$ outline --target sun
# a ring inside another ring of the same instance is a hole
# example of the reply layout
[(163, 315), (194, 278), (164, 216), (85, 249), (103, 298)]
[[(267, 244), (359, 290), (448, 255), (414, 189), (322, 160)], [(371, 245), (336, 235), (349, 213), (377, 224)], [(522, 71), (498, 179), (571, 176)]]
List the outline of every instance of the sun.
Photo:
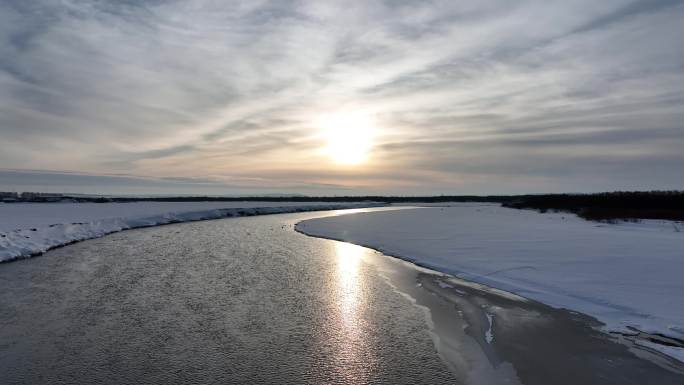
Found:
[(322, 129), (326, 143), (325, 152), (335, 163), (346, 165), (357, 165), (367, 161), (372, 145), (375, 128), (370, 117), (361, 113), (337, 113), (323, 117), (318, 124)]

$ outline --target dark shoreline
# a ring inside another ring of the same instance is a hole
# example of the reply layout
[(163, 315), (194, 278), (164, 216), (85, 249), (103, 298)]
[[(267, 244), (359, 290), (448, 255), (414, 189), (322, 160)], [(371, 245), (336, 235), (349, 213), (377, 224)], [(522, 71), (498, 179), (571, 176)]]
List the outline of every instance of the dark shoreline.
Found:
[(684, 221), (684, 191), (620, 191), (597, 193), (587, 193), (503, 195), (460, 195), (414, 196), (351, 195), (347, 196), (248, 196), (236, 197), (214, 196), (158, 196), (152, 197), (138, 196), (100, 196), (57, 194), (34, 194), (25, 199), (21, 196), (7, 203), (47, 203), (60, 201), (98, 203), (116, 202), (120, 203), (139, 202), (227, 202), (244, 201), (297, 202), (371, 202), (388, 204), (397, 203), (416, 203), (478, 202), (497, 203), (510, 208), (539, 210), (543, 212), (550, 210), (574, 213), (585, 219), (599, 221), (653, 219)]

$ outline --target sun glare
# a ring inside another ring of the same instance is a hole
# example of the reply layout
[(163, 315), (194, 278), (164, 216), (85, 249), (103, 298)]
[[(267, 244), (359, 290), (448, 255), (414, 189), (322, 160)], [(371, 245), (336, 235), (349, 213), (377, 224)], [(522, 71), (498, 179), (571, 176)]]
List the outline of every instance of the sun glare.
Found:
[(327, 116), (321, 119), (320, 126), (323, 130), (326, 142), (325, 152), (336, 163), (348, 165), (357, 165), (366, 161), (372, 145), (374, 127), (370, 118), (366, 115), (358, 113), (340, 113)]

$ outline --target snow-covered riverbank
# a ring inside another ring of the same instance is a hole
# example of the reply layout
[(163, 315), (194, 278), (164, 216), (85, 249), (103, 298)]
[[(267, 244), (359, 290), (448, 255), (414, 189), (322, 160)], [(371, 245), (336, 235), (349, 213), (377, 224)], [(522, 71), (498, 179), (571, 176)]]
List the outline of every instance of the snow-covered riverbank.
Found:
[(127, 229), (179, 222), (240, 216), (321, 210), (343, 209), (374, 206), (374, 203), (282, 202), (135, 202), (131, 203), (32, 203), (0, 204), (0, 262), (32, 256), (46, 251), (52, 248), (79, 241), (98, 237), (111, 233)]
[[(557, 213), (540, 214), (534, 211), (509, 209), (489, 204), (457, 204), (450, 207), (435, 207), (348, 215), (308, 220), (297, 225), (298, 230), (310, 235), (340, 240), (374, 248), (388, 254), (466, 279), (511, 292), (558, 307), (570, 309), (591, 315), (605, 323), (608, 330), (627, 332), (632, 328), (684, 339), (684, 230), (677, 223), (657, 221), (637, 223), (608, 224), (586, 221), (571, 214)], [(673, 348), (668, 353), (684, 360), (682, 349)]]

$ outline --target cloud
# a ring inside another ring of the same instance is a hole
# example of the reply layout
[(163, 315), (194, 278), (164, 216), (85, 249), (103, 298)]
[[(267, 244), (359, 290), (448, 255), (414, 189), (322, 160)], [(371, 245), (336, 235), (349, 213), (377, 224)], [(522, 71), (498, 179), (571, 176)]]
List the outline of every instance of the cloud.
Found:
[(312, 195), (328, 195), (339, 192), (350, 191), (345, 186), (336, 184), (310, 183), (293, 180), (285, 180), (274, 183), (273, 179), (246, 178), (216, 175), (204, 177), (153, 177), (123, 174), (90, 174), (79, 172), (58, 172), (35, 170), (24, 170), (0, 169), (0, 188), (4, 191), (37, 191), (59, 193), (86, 193), (107, 195), (111, 194), (154, 195), (158, 194), (203, 195), (249, 195), (269, 193), (291, 193), (302, 192)]
[[(345, 191), (403, 193), (430, 186), (425, 192), (518, 192), (527, 179), (530, 191), (562, 187), (572, 189), (684, 187), (676, 151), (684, 146), (684, 48), (678, 41), (683, 32), (684, 3), (673, 0), (643, 1), (624, 0), (555, 2), (491, 0), (467, 4), (449, 1), (354, 2), (286, 1), (98, 1), (94, 0), (32, 1), (8, 0), (0, 5), (0, 166), (13, 169), (74, 170), (90, 175), (152, 175), (156, 178), (234, 178), (261, 181), (255, 188), (329, 186)], [(368, 165), (352, 170), (341, 170), (326, 158), (316, 122), (321, 115), (347, 110), (373, 114), (378, 122), (377, 146)], [(152, 188), (174, 189), (176, 185), (148, 185)], [(232, 185), (220, 183), (215, 188), (230, 190)]]

